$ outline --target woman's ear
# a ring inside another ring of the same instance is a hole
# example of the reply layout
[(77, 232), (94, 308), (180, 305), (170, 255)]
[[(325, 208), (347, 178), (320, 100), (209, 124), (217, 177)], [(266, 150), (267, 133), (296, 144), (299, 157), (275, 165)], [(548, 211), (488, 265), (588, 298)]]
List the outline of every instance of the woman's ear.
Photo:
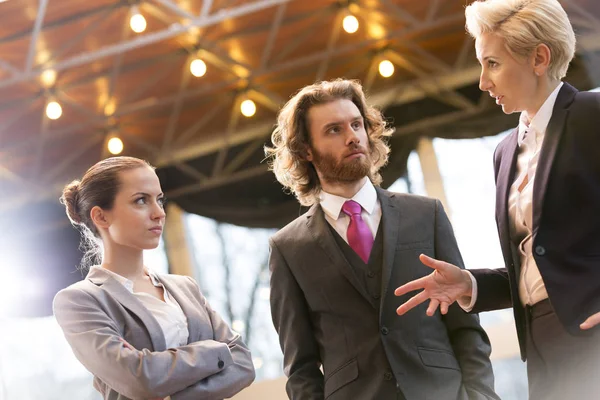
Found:
[(95, 225), (98, 228), (102, 228), (106, 229), (110, 226), (110, 222), (107, 214), (103, 209), (98, 206), (94, 206), (91, 210), (90, 212), (90, 216), (92, 221)]
[(534, 58), (533, 63), (534, 73), (539, 76), (544, 75), (547, 71), (549, 67), (551, 60), (551, 51), (547, 45), (542, 43), (538, 45), (534, 51)]

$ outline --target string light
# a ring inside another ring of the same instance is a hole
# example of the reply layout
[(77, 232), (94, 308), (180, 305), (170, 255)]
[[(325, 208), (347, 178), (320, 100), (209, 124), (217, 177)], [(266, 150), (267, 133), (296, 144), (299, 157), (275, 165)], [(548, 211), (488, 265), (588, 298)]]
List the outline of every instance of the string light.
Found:
[(134, 6), (134, 7), (131, 8), (130, 27), (135, 33), (139, 33), (144, 32), (147, 26), (147, 24), (146, 20), (143, 15), (139, 12), (138, 8)]
[(46, 114), (48, 118), (52, 120), (56, 120), (61, 117), (62, 113), (62, 108), (60, 104), (55, 101), (51, 101), (47, 104), (46, 109)]
[(255, 104), (252, 100), (249, 99), (245, 100), (241, 103), (241, 113), (246, 117), (252, 117), (256, 112), (256, 106)]
[(357, 18), (353, 15), (348, 15), (344, 17), (343, 22), (343, 28), (346, 32), (351, 34), (356, 32), (357, 31), (359, 27), (359, 23)]
[(379, 72), (381, 76), (387, 78), (393, 75), (395, 70), (393, 63), (388, 60), (384, 60), (379, 63)]
[(190, 70), (193, 76), (197, 77), (201, 77), (205, 75), (207, 71), (207, 67), (205, 62), (203, 60), (199, 59), (195, 59), (191, 62), (190, 66)]
[(123, 150), (124, 146), (122, 140), (117, 137), (113, 137), (108, 141), (107, 146), (108, 150), (111, 154), (116, 155), (120, 154)]
[(56, 80), (57, 75), (56, 71), (51, 69), (46, 69), (48, 70), (43, 71), (40, 77), (43, 85), (44, 87), (48, 88), (53, 86)]

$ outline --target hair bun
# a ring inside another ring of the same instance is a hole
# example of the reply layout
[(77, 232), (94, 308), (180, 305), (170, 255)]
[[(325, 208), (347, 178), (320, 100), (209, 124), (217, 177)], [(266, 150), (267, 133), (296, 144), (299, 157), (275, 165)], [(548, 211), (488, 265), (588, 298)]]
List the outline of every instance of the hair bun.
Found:
[(74, 224), (82, 224), (82, 219), (79, 213), (79, 208), (78, 204), (79, 200), (79, 192), (80, 180), (75, 180), (70, 183), (64, 187), (62, 195), (60, 198), (60, 202), (65, 205), (66, 209), (66, 213), (70, 220)]

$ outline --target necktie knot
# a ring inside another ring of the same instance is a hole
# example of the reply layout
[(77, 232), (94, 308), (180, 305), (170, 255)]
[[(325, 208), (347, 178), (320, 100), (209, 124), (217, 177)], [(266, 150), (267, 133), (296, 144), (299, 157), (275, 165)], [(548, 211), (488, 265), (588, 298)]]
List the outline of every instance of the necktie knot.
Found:
[(360, 215), (362, 210), (362, 208), (360, 204), (353, 200), (349, 200), (344, 203), (342, 207), (342, 211), (346, 214), (351, 217), (354, 215)]

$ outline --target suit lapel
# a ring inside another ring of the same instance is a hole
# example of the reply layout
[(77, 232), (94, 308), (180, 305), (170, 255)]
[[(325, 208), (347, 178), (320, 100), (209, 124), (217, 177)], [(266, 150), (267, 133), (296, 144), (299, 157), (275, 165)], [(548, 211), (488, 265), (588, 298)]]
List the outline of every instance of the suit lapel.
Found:
[(508, 201), (510, 189), (513, 182), (516, 169), (518, 142), (518, 129), (514, 129), (510, 134), (504, 147), (500, 151), (501, 161), (498, 172), (496, 187), (496, 202), (497, 218), (499, 227), (500, 237), (503, 246), (507, 251), (511, 251), (510, 244), (509, 215), (508, 217)]
[(361, 284), (336, 242), (325, 218), (324, 213), (319, 204), (314, 204), (306, 214), (307, 221), (306, 222), (308, 230), (316, 242), (328, 256), (332, 263), (350, 282), (361, 295), (372, 305), (370, 297)]
[(188, 338), (188, 343), (192, 343), (200, 340), (199, 335), (202, 331), (200, 323), (203, 318), (199, 313), (196, 307), (191, 304), (188, 297), (183, 293), (179, 286), (168, 277), (163, 275), (158, 278), (165, 288), (173, 297), (177, 303), (178, 303), (187, 319), (189, 335)]
[(395, 197), (394, 193), (385, 191), (377, 187), (378, 198), (381, 204), (382, 214), (380, 224), (382, 224), (383, 244), (382, 284), (381, 289), (380, 318), (384, 308), (383, 304), (386, 298), (387, 292), (395, 259), (396, 249), (401, 222), (400, 210), (395, 203)]
[(534, 180), (533, 201), (533, 235), (537, 232), (541, 218), (543, 202), (546, 191), (548, 185), (548, 181), (552, 166), (564, 128), (569, 109), (568, 108), (573, 100), (577, 90), (568, 84), (564, 83), (558, 94), (553, 110), (552, 115), (545, 133)]
[(122, 305), (138, 317), (141, 321), (148, 333), (152, 343), (154, 351), (162, 351), (166, 350), (166, 343), (162, 329), (155, 318), (143, 304), (119, 282), (107, 274), (104, 273), (100, 270), (94, 270), (88, 275), (88, 279), (95, 284), (100, 285), (102, 289), (108, 292), (110, 296), (116, 300)]

